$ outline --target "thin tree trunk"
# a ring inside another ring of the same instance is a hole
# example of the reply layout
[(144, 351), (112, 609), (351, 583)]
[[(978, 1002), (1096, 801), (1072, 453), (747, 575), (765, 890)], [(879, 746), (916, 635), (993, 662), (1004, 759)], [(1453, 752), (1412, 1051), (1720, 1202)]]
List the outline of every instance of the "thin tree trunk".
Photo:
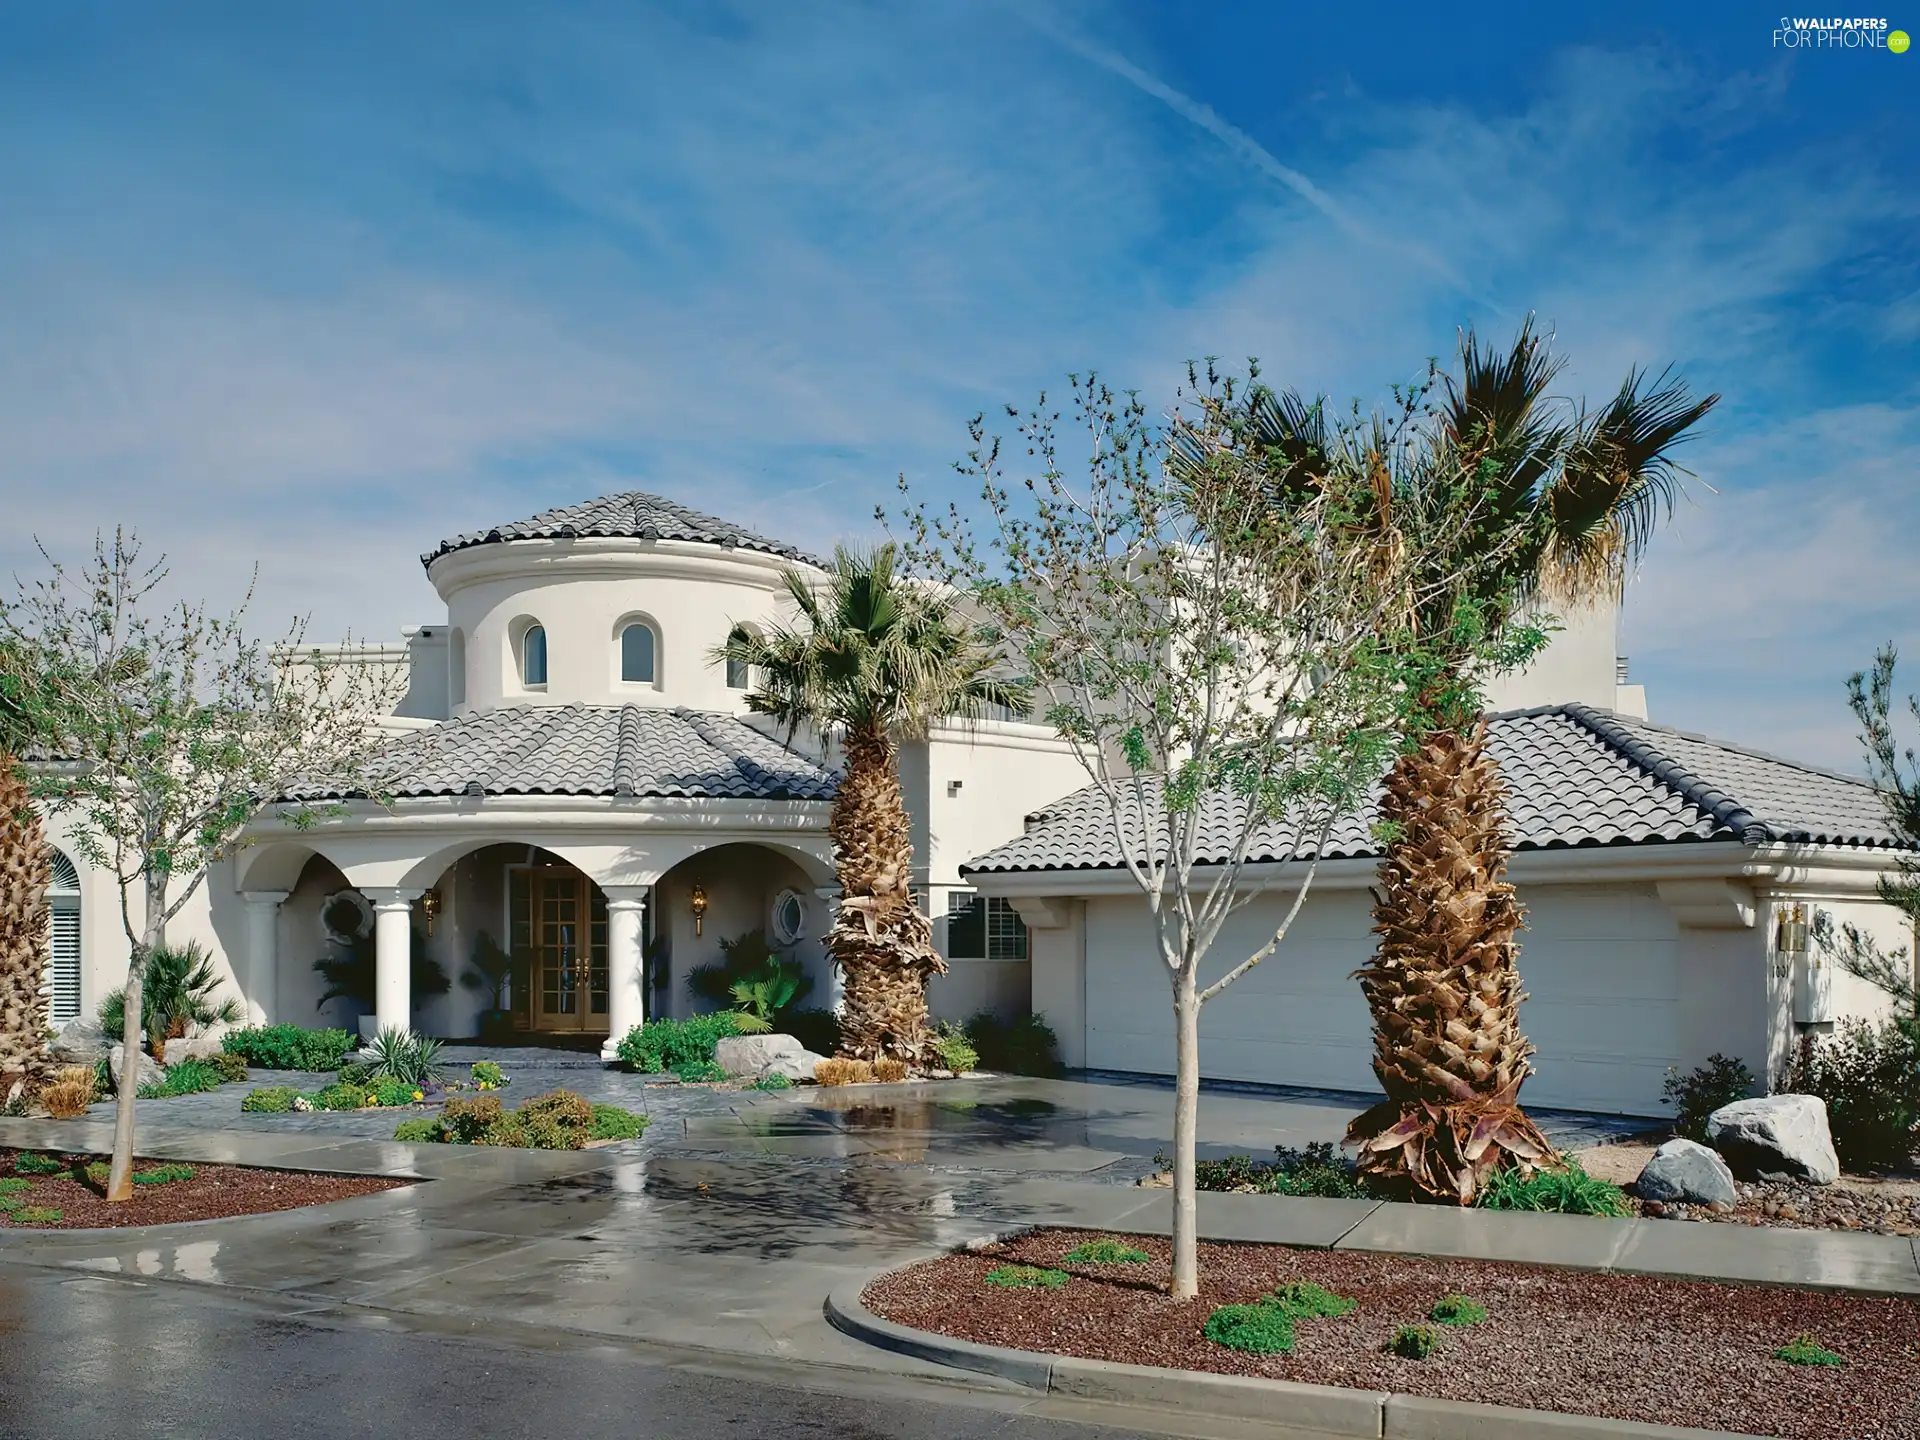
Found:
[(106, 1193), (108, 1202), (127, 1202), (133, 1198), (132, 1181), (135, 1135), (135, 1107), (137, 1096), (142, 1024), (143, 983), (148, 961), (155, 948), (164, 943), (165, 888), (150, 879), (146, 887), (146, 912), (142, 942), (132, 955), (124, 991), (123, 1062), (117, 1093), (113, 1150)]
[(1196, 1143), (1198, 1100), (1198, 1021), (1200, 1006), (1193, 968), (1185, 966), (1174, 981), (1174, 1008), (1176, 1023), (1176, 1082), (1174, 1116), (1174, 1140), (1171, 1298), (1176, 1301), (1190, 1300), (1198, 1294), (1196, 1170)]

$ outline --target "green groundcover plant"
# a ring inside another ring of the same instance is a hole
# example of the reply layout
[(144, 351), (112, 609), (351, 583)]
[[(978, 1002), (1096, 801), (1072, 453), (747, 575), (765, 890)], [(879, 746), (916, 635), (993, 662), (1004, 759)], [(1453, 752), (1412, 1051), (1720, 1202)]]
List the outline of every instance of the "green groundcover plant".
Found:
[(1202, 1329), (1206, 1338), (1227, 1348), (1258, 1354), (1290, 1354), (1295, 1341), (1297, 1323), (1307, 1320), (1340, 1318), (1357, 1308), (1357, 1301), (1332, 1293), (1313, 1281), (1292, 1281), (1253, 1303), (1216, 1307)]
[(1402, 1358), (1417, 1360), (1424, 1360), (1440, 1349), (1443, 1343), (1443, 1331), (1435, 1326), (1424, 1324), (1408, 1324), (1398, 1328), (1388, 1346), (1390, 1352)]
[(725, 1078), (713, 1063), (718, 1040), (741, 1033), (738, 1014), (724, 1011), (677, 1020), (664, 1018), (648, 1021), (630, 1030), (615, 1049), (619, 1059), (638, 1073), (674, 1073), (684, 1080), (701, 1080)]
[(996, 1267), (988, 1271), (984, 1278), (986, 1283), (997, 1288), (1035, 1288), (1058, 1289), (1066, 1285), (1071, 1277), (1065, 1272), (1055, 1269), (1024, 1264), (1010, 1264)]
[(312, 1029), (288, 1024), (244, 1028), (228, 1032), (221, 1040), (223, 1051), (239, 1056), (259, 1068), (313, 1072), (337, 1071), (347, 1054), (358, 1045), (358, 1038), (347, 1030), (335, 1028)]
[(1151, 1257), (1145, 1252), (1119, 1241), (1104, 1238), (1080, 1244), (1064, 1256), (1065, 1263), (1080, 1264), (1134, 1264), (1150, 1262)]
[(1801, 1334), (1789, 1343), (1778, 1348), (1773, 1353), (1773, 1358), (1790, 1364), (1823, 1367), (1839, 1367), (1847, 1364), (1843, 1357), (1823, 1345), (1810, 1334)]
[(1633, 1210), (1623, 1190), (1618, 1186), (1587, 1174), (1577, 1160), (1569, 1159), (1560, 1166), (1538, 1170), (1524, 1177), (1516, 1168), (1500, 1171), (1489, 1179), (1475, 1201), (1477, 1207), (1494, 1210), (1547, 1212), (1615, 1218), (1629, 1217)]
[(1451, 1327), (1466, 1327), (1484, 1322), (1489, 1316), (1485, 1306), (1465, 1295), (1456, 1293), (1445, 1296), (1431, 1307), (1428, 1313), (1428, 1320)]

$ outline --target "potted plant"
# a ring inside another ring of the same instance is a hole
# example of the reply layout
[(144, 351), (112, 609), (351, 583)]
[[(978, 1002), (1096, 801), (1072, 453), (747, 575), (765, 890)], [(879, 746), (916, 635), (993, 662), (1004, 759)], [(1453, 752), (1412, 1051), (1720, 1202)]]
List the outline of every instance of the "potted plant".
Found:
[(475, 938), (470, 958), (470, 968), (459, 977), (463, 988), (486, 995), (488, 1004), (478, 1012), (475, 1023), (480, 1040), (495, 1042), (508, 1038), (512, 1031), (512, 1015), (506, 1004), (508, 986), (515, 976), (524, 970), (487, 932), (481, 931)]

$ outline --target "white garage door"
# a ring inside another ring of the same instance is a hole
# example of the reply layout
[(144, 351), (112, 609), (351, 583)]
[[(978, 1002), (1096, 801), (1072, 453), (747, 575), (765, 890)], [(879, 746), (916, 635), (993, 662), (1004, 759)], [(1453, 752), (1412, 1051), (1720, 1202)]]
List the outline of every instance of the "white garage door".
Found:
[[(1653, 892), (1621, 887), (1541, 887), (1527, 894), (1530, 928), (1523, 936), (1522, 967), (1530, 997), (1522, 1012), (1523, 1025), (1539, 1052), (1523, 1098), (1536, 1106), (1647, 1114), (1661, 1109), (1660, 1086), (1676, 1051), (1675, 929)], [(1368, 1012), (1353, 973), (1371, 954), (1369, 899), (1364, 892), (1328, 892), (1310, 899), (1282, 948), (1206, 1006), (1202, 1013), (1202, 1072), (1207, 1078), (1375, 1093)], [(1091, 900), (1087, 908), (1086, 1063), (1093, 1068), (1171, 1075), (1174, 1068), (1170, 988), (1151, 941), (1143, 902), (1118, 898)], [(1261, 942), (1287, 903), (1278, 897), (1238, 916), (1216, 944), (1209, 970), (1215, 977)]]

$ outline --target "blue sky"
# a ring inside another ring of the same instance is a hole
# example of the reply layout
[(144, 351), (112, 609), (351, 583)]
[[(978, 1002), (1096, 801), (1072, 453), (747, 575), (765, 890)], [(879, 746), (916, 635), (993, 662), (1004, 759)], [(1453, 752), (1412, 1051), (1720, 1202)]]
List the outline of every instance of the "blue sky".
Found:
[(898, 471), (942, 494), (972, 415), (1089, 368), (1163, 398), (1188, 356), (1261, 357), (1271, 379), (1348, 398), (1412, 376), (1467, 323), (1503, 335), (1530, 309), (1556, 329), (1576, 392), (1607, 393), (1632, 363), (1672, 364), (1727, 399), (1689, 458), (1694, 500), (1659, 539), (1629, 598), (1622, 642), (1660, 720), (1852, 769), (1842, 681), (1886, 637), (1904, 642), (1920, 689), (1920, 577), (1911, 561), (1920, 489), (1920, 53), (1776, 50), (1777, 5), (1341, 7), (1062, 4), (462, 4), (8, 6), (0, 19), (0, 564), (27, 567), (34, 534), (65, 556), (122, 520), (174, 557), (181, 585), (217, 600), (237, 594), (257, 560), (261, 624), (310, 611), (315, 632), (387, 635), (437, 614), (415, 556), (445, 535), (622, 486), (654, 489), (813, 547), (864, 534)]

